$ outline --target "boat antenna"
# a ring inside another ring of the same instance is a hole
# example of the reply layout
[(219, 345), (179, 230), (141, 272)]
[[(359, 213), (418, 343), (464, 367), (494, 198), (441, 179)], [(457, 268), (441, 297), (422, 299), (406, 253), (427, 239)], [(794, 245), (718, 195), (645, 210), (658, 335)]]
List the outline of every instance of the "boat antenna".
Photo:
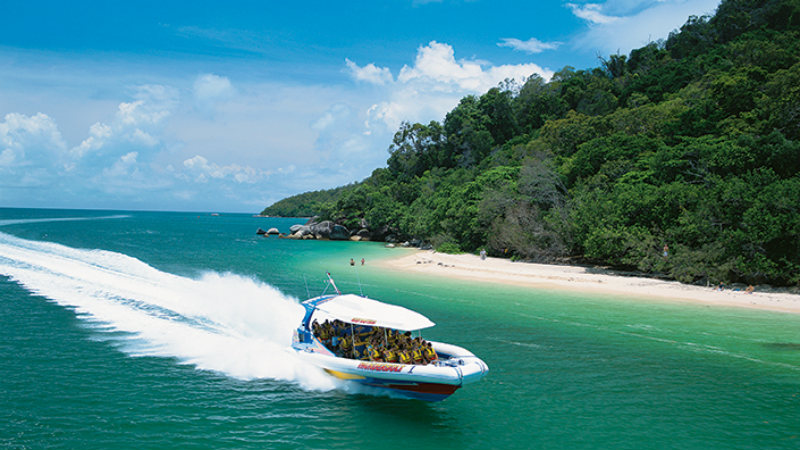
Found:
[(337, 288), (333, 279), (332, 278), (331, 274), (328, 272), (326, 272), (330, 285), (333, 287), (337, 294), (341, 295), (341, 293), (338, 288)]
[(356, 272), (358, 284), (361, 296), (364, 297), (362, 286), (360, 279), (359, 272), (356, 266)]
[(321, 296), (325, 295), (327, 291), (330, 286), (330, 283), (328, 282), (326, 282), (324, 286), (324, 288), (321, 294), (320, 294)]

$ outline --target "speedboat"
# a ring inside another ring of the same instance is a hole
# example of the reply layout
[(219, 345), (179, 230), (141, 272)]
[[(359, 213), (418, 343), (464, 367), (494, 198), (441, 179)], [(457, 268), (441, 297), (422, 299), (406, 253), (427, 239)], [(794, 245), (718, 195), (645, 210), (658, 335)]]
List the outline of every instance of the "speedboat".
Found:
[[(302, 358), (321, 368), (330, 375), (339, 379), (387, 390), (401, 397), (430, 401), (442, 401), (464, 385), (478, 381), (488, 373), (488, 366), (471, 352), (459, 346), (440, 342), (428, 341), (434, 352), (429, 351), (426, 358), (404, 363), (389, 361), (385, 358), (375, 357), (370, 358), (364, 348), (358, 349), (359, 341), (353, 342), (360, 335), (374, 336), (375, 346), (391, 347), (387, 343), (395, 339), (420, 343), (424, 346), (429, 344), (418, 336), (420, 330), (434, 326), (433, 322), (423, 315), (409, 309), (353, 294), (341, 294), (328, 274), (329, 282), (337, 294), (323, 295), (304, 301), (305, 314), (300, 325), (294, 332), (292, 347)], [(331, 336), (319, 330), (332, 323), (336, 324), (338, 336)], [(340, 339), (349, 339), (351, 343), (349, 350), (343, 351)], [(418, 334), (416, 339), (411, 337), (414, 333)]]

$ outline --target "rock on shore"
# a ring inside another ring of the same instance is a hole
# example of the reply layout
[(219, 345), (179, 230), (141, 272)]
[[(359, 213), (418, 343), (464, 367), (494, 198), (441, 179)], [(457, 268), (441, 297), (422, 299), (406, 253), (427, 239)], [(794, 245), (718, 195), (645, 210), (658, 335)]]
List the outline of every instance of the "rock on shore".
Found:
[[(280, 234), (279, 237), (289, 239), (343, 240), (360, 241), (378, 241), (395, 242), (396, 239), (387, 226), (372, 228), (366, 220), (362, 218), (357, 224), (358, 229), (350, 230), (345, 226), (329, 220), (320, 220), (320, 218), (315, 216), (307, 221), (305, 224), (298, 224), (294, 225), (289, 228), (289, 234)], [(259, 234), (270, 234), (270, 231), (264, 231), (259, 228)]]

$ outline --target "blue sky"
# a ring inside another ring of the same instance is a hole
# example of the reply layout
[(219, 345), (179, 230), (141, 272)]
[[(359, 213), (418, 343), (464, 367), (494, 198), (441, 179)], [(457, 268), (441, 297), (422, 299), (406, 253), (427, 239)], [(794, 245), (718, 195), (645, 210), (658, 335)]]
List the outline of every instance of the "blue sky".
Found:
[(285, 196), (360, 181), (386, 162), (390, 141), (400, 122), (440, 120), (464, 95), (481, 94), (507, 77), (520, 81), (535, 73), (547, 78), (565, 66), (590, 68), (598, 66), (598, 56), (622, 53), (663, 38), (693, 15), (713, 14), (720, 0), (503, 1), (499, 0), (388, 0), (384, 1), (120, 2), (5, 2), (0, 8), (0, 207), (31, 207), (256, 212)]

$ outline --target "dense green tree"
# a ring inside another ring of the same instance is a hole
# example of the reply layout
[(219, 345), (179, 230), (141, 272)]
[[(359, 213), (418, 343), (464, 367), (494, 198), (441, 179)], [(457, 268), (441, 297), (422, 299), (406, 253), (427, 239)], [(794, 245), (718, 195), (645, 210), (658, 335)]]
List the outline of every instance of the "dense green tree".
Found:
[(520, 130), (526, 134), (540, 128), (546, 121), (563, 117), (567, 110), (567, 104), (559, 95), (553, 84), (546, 83), (544, 79), (538, 75), (534, 74), (523, 85), (514, 103), (514, 115), (517, 119)]

